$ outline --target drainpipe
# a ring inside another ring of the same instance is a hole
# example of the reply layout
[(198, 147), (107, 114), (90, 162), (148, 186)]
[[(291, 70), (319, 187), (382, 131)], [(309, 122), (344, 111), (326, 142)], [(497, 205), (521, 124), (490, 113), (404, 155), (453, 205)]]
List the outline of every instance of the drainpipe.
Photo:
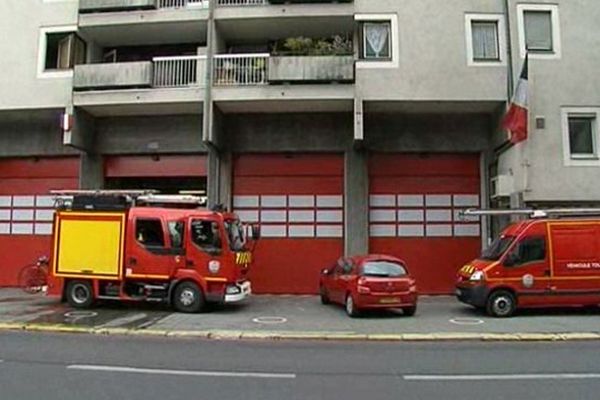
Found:
[(505, 35), (506, 33), (507, 53), (507, 101), (510, 102), (512, 98), (514, 88), (513, 87), (513, 66), (512, 43), (511, 33), (510, 12), (510, 0), (504, 0), (504, 10), (506, 30)]

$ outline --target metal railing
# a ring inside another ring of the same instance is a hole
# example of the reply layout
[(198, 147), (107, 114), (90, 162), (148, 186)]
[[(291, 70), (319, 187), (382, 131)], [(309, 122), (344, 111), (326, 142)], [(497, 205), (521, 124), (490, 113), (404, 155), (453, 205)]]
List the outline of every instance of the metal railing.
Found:
[(209, 0), (158, 0), (158, 8), (181, 8), (189, 6), (208, 7)]
[(268, 76), (267, 72), (269, 55), (268, 53), (259, 53), (257, 54), (223, 54), (214, 56), (213, 64), (214, 84), (224, 86), (239, 86), (262, 85), (268, 84)]
[(269, 4), (268, 0), (217, 0), (217, 6), (245, 6), (264, 5)]
[(205, 77), (206, 56), (175, 56), (173, 57), (157, 57), (153, 58), (153, 87), (162, 88), (192, 86), (203, 86)]

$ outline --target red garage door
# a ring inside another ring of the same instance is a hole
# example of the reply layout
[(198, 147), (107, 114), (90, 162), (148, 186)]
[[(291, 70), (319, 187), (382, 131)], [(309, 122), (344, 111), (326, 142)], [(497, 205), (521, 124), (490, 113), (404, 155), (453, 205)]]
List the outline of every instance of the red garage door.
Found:
[(343, 157), (336, 155), (240, 155), (234, 161), (233, 201), (235, 210), (244, 222), (260, 222), (262, 237), (256, 248), (255, 261), (251, 274), (254, 291), (258, 293), (283, 293), (302, 294), (317, 293), (320, 270), (333, 264), (343, 253)]
[(383, 253), (395, 255), (405, 260), (412, 274), (417, 278), (420, 292), (432, 294), (452, 293), (456, 271), (466, 262), (474, 258), (480, 251), (480, 224), (478, 219), (463, 220), (458, 216), (459, 210), (480, 205), (479, 155), (433, 155), (425, 158), (417, 155), (377, 154), (370, 157), (370, 253)]
[(20, 268), (27, 264), (32, 263), (39, 257), (50, 253), (53, 212), (53, 200), (48, 194), (51, 189), (74, 189), (78, 188), (79, 158), (73, 158), (12, 159), (0, 160), (0, 252), (2, 259), (0, 266), (0, 286), (12, 286), (17, 284), (17, 278)]

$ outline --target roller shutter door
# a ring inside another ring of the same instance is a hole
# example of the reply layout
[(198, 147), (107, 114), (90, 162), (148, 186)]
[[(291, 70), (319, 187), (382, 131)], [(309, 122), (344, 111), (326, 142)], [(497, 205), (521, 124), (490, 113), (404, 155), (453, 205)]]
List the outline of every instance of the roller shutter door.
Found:
[(17, 284), (18, 273), (23, 266), (36, 261), (38, 257), (44, 255), (49, 256), (51, 249), (51, 238), (53, 214), (53, 201), (49, 194), (49, 190), (60, 189), (74, 189), (78, 188), (79, 164), (79, 157), (70, 158), (12, 159), (0, 160), (0, 254), (2, 254), (2, 263), (0, 263), (0, 286), (13, 286)]
[(478, 219), (462, 220), (458, 214), (463, 209), (480, 206), (479, 155), (454, 155), (450, 154), (426, 156), (393, 154), (375, 154), (370, 157), (369, 163), (370, 185), (369, 208), (370, 252), (391, 254), (405, 260), (411, 272), (417, 279), (420, 292), (432, 294), (452, 294), (456, 271), (465, 263), (476, 257), (480, 253), (481, 239), (481, 227)]
[(320, 270), (332, 265), (343, 254), (343, 155), (289, 155), (270, 154), (266, 155), (241, 155), (234, 158), (233, 206), (243, 221), (260, 223), (262, 237), (256, 249), (254, 266), (250, 273), (255, 293), (317, 294)]

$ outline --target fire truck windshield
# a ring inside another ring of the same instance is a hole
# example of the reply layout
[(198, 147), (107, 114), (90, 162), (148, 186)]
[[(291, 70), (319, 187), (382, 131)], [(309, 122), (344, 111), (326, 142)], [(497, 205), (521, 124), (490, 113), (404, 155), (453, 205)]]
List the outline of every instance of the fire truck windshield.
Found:
[(508, 248), (514, 240), (514, 236), (501, 236), (494, 240), (488, 248), (483, 251), (480, 258), (484, 260), (495, 261), (499, 259), (504, 253)]
[(225, 222), (225, 227), (227, 231), (228, 240), (232, 251), (239, 251), (244, 250), (245, 246), (245, 241), (244, 230), (242, 225), (239, 220), (230, 220)]

